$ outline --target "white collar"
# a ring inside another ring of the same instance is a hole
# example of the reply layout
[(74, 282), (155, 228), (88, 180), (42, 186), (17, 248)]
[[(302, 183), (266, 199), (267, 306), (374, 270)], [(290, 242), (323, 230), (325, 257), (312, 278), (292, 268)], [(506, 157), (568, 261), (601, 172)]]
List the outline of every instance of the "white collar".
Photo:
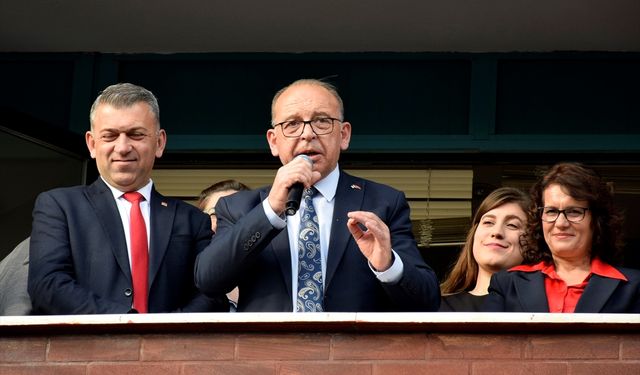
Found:
[[(146, 185), (136, 191), (138, 192), (143, 195), (143, 196), (147, 202), (150, 202), (151, 193), (153, 184), (153, 181), (150, 179), (148, 183)], [(115, 199), (119, 199), (123, 196), (125, 192), (121, 191), (118, 189), (109, 184), (101, 175), (100, 177), (111, 191)]]
[(331, 202), (335, 196), (340, 175), (339, 167), (337, 164), (333, 171), (331, 172), (324, 178), (315, 183), (314, 186), (322, 195), (328, 202)]

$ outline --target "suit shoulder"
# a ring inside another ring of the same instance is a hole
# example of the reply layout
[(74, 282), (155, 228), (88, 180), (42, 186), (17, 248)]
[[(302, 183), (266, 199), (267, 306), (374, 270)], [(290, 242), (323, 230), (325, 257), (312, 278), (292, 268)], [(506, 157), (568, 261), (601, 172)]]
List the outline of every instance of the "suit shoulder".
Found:
[(622, 273), (628, 280), (630, 282), (640, 283), (640, 270), (636, 269), (620, 267), (616, 267), (616, 269)]
[(158, 194), (155, 198), (159, 199), (160, 203), (164, 205), (174, 205), (182, 207), (188, 207), (189, 209), (193, 208), (198, 209), (193, 205), (188, 203), (180, 199), (168, 197)]
[(221, 202), (225, 202), (226, 205), (245, 209), (249, 209), (259, 204), (262, 200), (262, 193), (266, 193), (270, 187), (263, 187), (263, 188), (252, 190), (239, 191), (233, 194), (227, 196), (221, 197), (218, 204)]
[(366, 180), (365, 178), (366, 183), (369, 188), (374, 188), (386, 194), (404, 194), (403, 192), (389, 185), (384, 184), (376, 182), (371, 180)]
[(503, 284), (510, 283), (514, 280), (518, 278), (526, 278), (528, 273), (517, 270), (500, 270), (492, 275), (492, 279), (499, 283)]
[(56, 188), (42, 192), (37, 196), (36, 201), (41, 203), (54, 201), (59, 203), (63, 205), (70, 204), (76, 204), (84, 199), (80, 199), (85, 196), (87, 191), (88, 186), (81, 185), (77, 185), (79, 186), (63, 187)]
[(70, 195), (81, 194), (87, 190), (87, 186), (83, 185), (77, 185), (75, 186), (54, 188), (40, 193), (42, 195), (63, 196)]
[(197, 213), (201, 214), (202, 212), (195, 206), (180, 199), (167, 197), (159, 194), (154, 197), (159, 200), (160, 205), (168, 207), (175, 206), (179, 210), (183, 211), (190, 213)]
[(497, 272), (495, 272), (491, 277), (497, 280), (501, 280), (508, 279), (513, 277), (513, 272), (519, 272), (517, 271), (501, 270)]
[(351, 188), (356, 189), (361, 189), (373, 190), (378, 192), (382, 194), (391, 195), (396, 195), (400, 194), (404, 195), (403, 192), (389, 185), (377, 182), (372, 180), (359, 177), (351, 175), (345, 172), (342, 172), (344, 176), (345, 181)]

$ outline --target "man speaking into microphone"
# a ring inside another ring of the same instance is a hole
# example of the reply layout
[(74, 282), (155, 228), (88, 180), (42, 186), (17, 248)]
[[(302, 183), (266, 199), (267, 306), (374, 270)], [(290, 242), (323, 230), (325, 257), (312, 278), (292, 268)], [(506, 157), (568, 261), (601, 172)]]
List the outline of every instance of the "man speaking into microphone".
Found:
[(320, 80), (304, 79), (292, 83), (275, 94), (272, 103), (272, 126), (266, 134), (271, 153), (282, 162), (270, 187), (236, 194), (220, 199), (216, 207), (218, 230), (211, 243), (197, 258), (195, 272), (196, 285), (207, 295), (218, 295), (239, 287), (238, 312), (333, 312), (438, 311), (440, 296), (436, 275), (421, 257), (411, 231), (410, 210), (403, 193), (388, 186), (352, 176), (339, 169), (338, 161), (341, 151), (348, 148), (351, 135), (351, 123), (344, 121), (342, 100), (333, 86)]

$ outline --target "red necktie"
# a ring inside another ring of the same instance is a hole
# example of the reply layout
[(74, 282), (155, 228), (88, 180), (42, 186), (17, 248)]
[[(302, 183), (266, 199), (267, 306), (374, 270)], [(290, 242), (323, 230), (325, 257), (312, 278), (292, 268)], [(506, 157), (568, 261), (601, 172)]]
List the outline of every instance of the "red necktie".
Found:
[(147, 234), (145, 222), (141, 212), (139, 204), (144, 198), (139, 192), (129, 192), (124, 194), (124, 198), (128, 201), (132, 203), (130, 214), (130, 230), (131, 252), (131, 261), (133, 284), (133, 308), (140, 313), (148, 313), (148, 247)]

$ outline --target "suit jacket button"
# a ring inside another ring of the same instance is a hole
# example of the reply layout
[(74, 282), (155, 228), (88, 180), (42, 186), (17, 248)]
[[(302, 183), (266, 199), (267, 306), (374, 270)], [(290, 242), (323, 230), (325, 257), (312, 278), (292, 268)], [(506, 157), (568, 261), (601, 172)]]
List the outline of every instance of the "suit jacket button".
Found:
[(255, 234), (255, 238), (258, 239), (261, 237), (261, 233), (260, 232), (256, 232)]
[(131, 288), (127, 288), (124, 290), (124, 294), (126, 297), (130, 297), (132, 294), (132, 290)]

